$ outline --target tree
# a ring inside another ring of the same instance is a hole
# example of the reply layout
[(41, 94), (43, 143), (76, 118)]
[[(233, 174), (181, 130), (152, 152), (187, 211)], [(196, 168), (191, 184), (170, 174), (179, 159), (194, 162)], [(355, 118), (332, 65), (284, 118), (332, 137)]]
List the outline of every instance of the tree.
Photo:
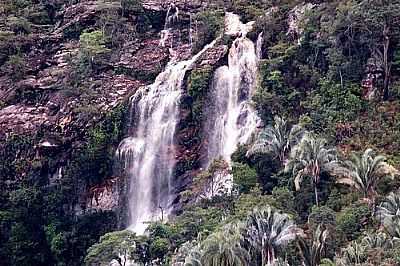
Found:
[(321, 174), (324, 172), (329, 172), (337, 166), (336, 155), (336, 150), (332, 148), (326, 148), (327, 141), (321, 138), (316, 138), (308, 134), (306, 134), (298, 145), (294, 147), (290, 155), (290, 157), (285, 167), (285, 171), (291, 171), (295, 177), (294, 179), (296, 190), (299, 190), (304, 177), (308, 176), (312, 178), (312, 183), (314, 187), (315, 199), (316, 205), (319, 206), (318, 197), (318, 193), (317, 186), (320, 180)]
[(172, 265), (195, 266), (202, 266), (201, 259), (201, 253), (200, 246), (197, 240), (192, 240), (194, 241), (188, 241), (184, 243), (181, 245), (172, 259)]
[(368, 149), (360, 156), (353, 154), (352, 159), (344, 162), (342, 166), (335, 168), (335, 173), (338, 177), (337, 182), (340, 183), (349, 185), (353, 187), (361, 193), (365, 199), (370, 199), (374, 200), (376, 194), (375, 190), (378, 184), (382, 179), (388, 172), (390, 170), (385, 162), (385, 157), (380, 155), (375, 156), (372, 149)]
[(140, 238), (137, 237), (135, 233), (128, 231), (118, 231), (114, 232), (108, 233), (101, 237), (99, 242), (95, 244), (89, 248), (85, 260), (85, 265), (107, 266), (111, 261), (116, 260), (120, 266), (124, 266), (130, 261), (139, 261), (140, 256), (136, 253), (140, 250), (139, 246)]
[(211, 164), (207, 170), (202, 172), (194, 178), (194, 185), (192, 189), (196, 196), (200, 198), (212, 198), (216, 196), (221, 195), (228, 194), (230, 190), (231, 186), (231, 179), (229, 165), (225, 160), (221, 159), (215, 159)]
[(249, 265), (249, 255), (247, 251), (241, 244), (241, 240), (242, 236), (240, 231), (242, 226), (234, 224), (228, 224), (219, 231), (216, 232), (209, 236), (201, 245), (201, 259), (202, 265), (207, 266), (244, 266)]
[(284, 247), (298, 236), (302, 234), (302, 231), (294, 223), (287, 214), (283, 214), (268, 206), (268, 207), (253, 210), (249, 215), (245, 224), (244, 241), (248, 243), (248, 248), (251, 254), (261, 258), (261, 265), (272, 265), (276, 262), (279, 249)]
[(391, 71), (390, 48), (395, 42), (399, 40), (400, 34), (398, 23), (400, 23), (400, 19), (399, 15), (400, 9), (400, 5), (397, 1), (385, 0), (374, 1), (368, 0), (364, 0), (360, 3), (355, 5), (354, 13), (355, 15), (355, 27), (360, 31), (370, 50), (372, 55), (378, 58), (384, 69), (384, 81), (382, 95), (385, 100), (389, 98), (389, 85), (391, 77)]
[[(382, 254), (382, 252), (387, 251), (395, 247), (393, 239), (385, 233), (380, 232), (378, 233), (366, 233), (362, 239), (355, 241), (350, 242), (347, 247), (342, 249), (340, 255), (335, 257), (335, 261), (337, 266), (361, 265), (366, 265), (362, 263), (371, 262), (382, 262), (382, 258), (377, 254)], [(377, 265), (376, 263), (368, 264), (369, 265)]]
[(317, 266), (320, 264), (321, 260), (324, 256), (328, 234), (329, 234), (327, 229), (323, 229), (319, 225), (314, 233), (313, 231), (312, 238), (308, 241), (302, 238), (298, 239), (298, 247), (300, 251), (303, 261), (303, 266)]
[(283, 164), (286, 159), (288, 154), (293, 146), (297, 144), (301, 138), (304, 132), (301, 126), (297, 125), (290, 127), (288, 121), (278, 116), (275, 116), (274, 119), (275, 124), (266, 128), (259, 134), (257, 139), (249, 151), (248, 155), (259, 153), (272, 153)]

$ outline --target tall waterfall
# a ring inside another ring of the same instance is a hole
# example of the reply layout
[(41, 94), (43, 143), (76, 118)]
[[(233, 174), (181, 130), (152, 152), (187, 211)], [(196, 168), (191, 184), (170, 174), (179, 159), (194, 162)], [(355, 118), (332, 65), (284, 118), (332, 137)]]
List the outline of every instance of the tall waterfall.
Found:
[(254, 43), (246, 37), (247, 33), (252, 29), (253, 22), (245, 24), (241, 23), (239, 16), (231, 13), (227, 13), (225, 21), (226, 25), (225, 33), (237, 37), (230, 48), (227, 66), (223, 66), (217, 69), (214, 75), (212, 87), (212, 94), (210, 98), (212, 101), (212, 107), (205, 125), (205, 131), (208, 135), (207, 160), (206, 165), (208, 165), (215, 159), (221, 157), (228, 162), (230, 162), (232, 153), (236, 150), (238, 144), (242, 144), (247, 143), (259, 123), (259, 119), (255, 112), (249, 103), (256, 85), (258, 62), (257, 52)]
[(172, 195), (174, 186), (172, 179), (175, 162), (174, 137), (176, 126), (179, 121), (179, 103), (181, 96), (182, 83), (186, 72), (190, 69), (197, 59), (209, 48), (215, 44), (216, 40), (190, 59), (190, 60), (178, 62), (170, 62), (163, 73), (158, 75), (154, 83), (138, 91), (131, 99), (131, 117), (128, 123), (130, 135), (121, 142), (117, 151), (118, 158), (124, 162), (125, 170), (130, 178), (129, 205), (129, 228), (138, 233), (143, 233), (146, 228), (145, 222), (157, 219), (165, 212), (167, 213), (171, 206)]

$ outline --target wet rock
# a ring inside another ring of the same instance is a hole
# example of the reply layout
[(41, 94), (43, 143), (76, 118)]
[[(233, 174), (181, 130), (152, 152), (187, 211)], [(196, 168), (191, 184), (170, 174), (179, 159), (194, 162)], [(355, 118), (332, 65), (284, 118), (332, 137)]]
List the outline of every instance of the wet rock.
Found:
[(121, 181), (119, 177), (115, 177), (106, 180), (105, 182), (99, 185), (91, 187), (89, 190), (89, 194), (86, 198), (86, 202), (85, 211), (110, 211), (115, 210), (119, 207), (120, 199), (119, 189)]
[(209, 49), (202, 55), (197, 64), (197, 67), (200, 68), (210, 66), (215, 66), (219, 65), (219, 62), (224, 58), (228, 51), (228, 46), (224, 45), (220, 45)]

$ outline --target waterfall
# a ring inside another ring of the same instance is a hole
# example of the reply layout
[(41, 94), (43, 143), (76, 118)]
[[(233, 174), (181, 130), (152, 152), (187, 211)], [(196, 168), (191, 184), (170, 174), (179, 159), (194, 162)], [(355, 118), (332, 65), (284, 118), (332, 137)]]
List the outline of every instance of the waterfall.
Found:
[(221, 157), (228, 162), (230, 162), (232, 153), (236, 150), (238, 144), (244, 144), (248, 142), (259, 123), (259, 119), (255, 112), (250, 104), (250, 100), (256, 85), (258, 64), (258, 58), (256, 48), (253, 42), (246, 37), (247, 33), (252, 28), (253, 22), (245, 24), (241, 23), (239, 16), (231, 13), (227, 13), (225, 29), (225, 33), (237, 37), (234, 41), (229, 51), (228, 60), (228, 65), (218, 68), (214, 74), (210, 98), (212, 107), (209, 107), (208, 118), (205, 124), (204, 132), (207, 132), (207, 137), (208, 141), (206, 167), (214, 160)]
[(263, 56), (262, 50), (263, 42), (263, 32), (259, 33), (256, 44), (256, 52), (258, 60), (261, 60)]
[(167, 12), (165, 20), (164, 29), (161, 31), (160, 36), (161, 34), (160, 39), (159, 45), (163, 47), (165, 47), (169, 38), (172, 37), (171, 26), (178, 21), (179, 21), (179, 11), (178, 7), (173, 4), (171, 4), (168, 9)]
[(176, 126), (179, 121), (179, 103), (181, 96), (182, 84), (185, 74), (205, 51), (214, 45), (217, 40), (204, 47), (205, 48), (188, 61), (170, 62), (164, 71), (158, 75), (154, 83), (137, 91), (131, 99), (130, 106), (132, 115), (127, 123), (131, 126), (129, 136), (121, 142), (117, 151), (117, 158), (122, 161), (130, 180), (129, 203), (129, 229), (142, 234), (146, 228), (145, 222), (159, 219), (161, 215), (168, 214), (173, 196), (174, 185), (172, 181), (175, 162), (174, 138)]

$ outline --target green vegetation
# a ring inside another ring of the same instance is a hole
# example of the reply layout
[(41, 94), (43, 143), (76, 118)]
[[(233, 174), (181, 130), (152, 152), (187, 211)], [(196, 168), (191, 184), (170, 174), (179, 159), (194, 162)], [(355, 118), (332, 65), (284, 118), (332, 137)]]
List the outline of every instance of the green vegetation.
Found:
[(207, 68), (198, 69), (191, 71), (188, 81), (188, 93), (191, 98), (191, 102), (190, 104), (192, 111), (192, 119), (193, 123), (200, 123), (204, 120), (203, 114), (203, 110), (204, 104), (207, 99), (206, 98), (208, 90), (213, 73), (211, 67), (205, 67)]
[(94, 66), (99, 57), (110, 51), (106, 46), (106, 42), (105, 37), (103, 32), (99, 31), (95, 31), (91, 32), (83, 32), (80, 36), (80, 41), (79, 62), (80, 68), (85, 72), (86, 68), (93, 69)]
[(20, 80), (25, 74), (26, 68), (24, 60), (20, 55), (14, 55), (10, 56), (7, 62), (3, 65), (1, 69), (5, 72), (3, 73), (7, 73), (15, 80)]
[(193, 48), (193, 52), (196, 53), (202, 49), (205, 45), (211, 42), (219, 36), (223, 31), (224, 12), (221, 10), (207, 10), (196, 14), (195, 19), (199, 25), (199, 31), (197, 34), (197, 39), (195, 43)]

